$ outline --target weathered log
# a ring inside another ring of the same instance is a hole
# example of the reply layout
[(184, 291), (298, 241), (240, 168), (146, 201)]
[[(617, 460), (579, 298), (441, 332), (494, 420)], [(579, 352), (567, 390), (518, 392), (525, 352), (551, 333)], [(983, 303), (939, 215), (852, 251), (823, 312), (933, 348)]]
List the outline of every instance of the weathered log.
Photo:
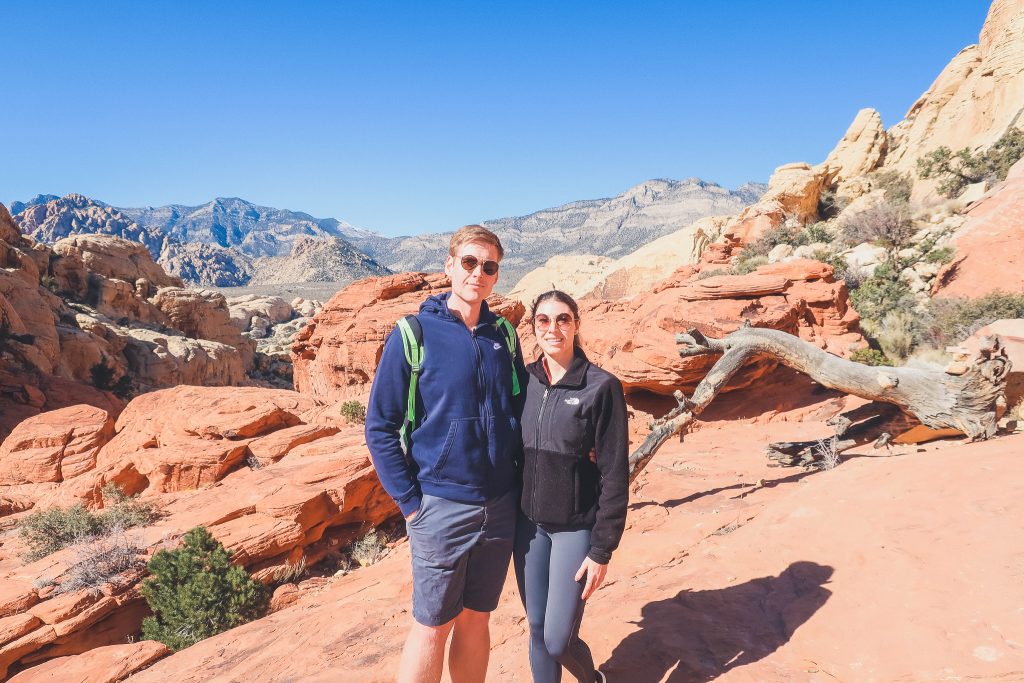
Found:
[[(808, 376), (823, 386), (881, 403), (895, 405), (898, 410), (864, 407), (863, 413), (876, 412), (875, 419), (866, 419), (853, 430), (850, 425), (863, 417), (842, 416), (837, 422), (837, 439), (841, 447), (848, 448), (877, 439), (895, 426), (905, 429), (919, 423), (934, 429), (956, 429), (973, 441), (988, 439), (996, 434), (997, 404), (1004, 392), (1010, 363), (999, 337), (986, 337), (965, 373), (957, 375), (935, 370), (904, 367), (873, 367), (843, 359), (785, 332), (752, 327), (748, 325), (720, 339), (709, 338), (694, 329), (675, 337), (682, 357), (710, 354), (722, 354), (688, 400), (677, 391), (677, 408), (651, 425), (651, 434), (630, 458), (632, 479), (636, 476), (663, 443), (690, 422), (702, 411), (745, 363), (757, 356), (768, 356)], [(806, 464), (815, 458), (813, 441), (785, 444), (774, 444), (770, 454), (782, 464)]]

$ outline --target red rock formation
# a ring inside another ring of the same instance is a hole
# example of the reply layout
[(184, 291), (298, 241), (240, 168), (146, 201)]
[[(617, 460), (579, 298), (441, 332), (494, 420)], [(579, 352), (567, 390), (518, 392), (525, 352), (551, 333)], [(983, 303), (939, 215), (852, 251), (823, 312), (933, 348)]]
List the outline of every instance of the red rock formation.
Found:
[(966, 222), (954, 235), (951, 241), (955, 251), (954, 261), (944, 266), (935, 279), (932, 291), (933, 296), (946, 297), (978, 297), (995, 291), (1024, 292), (1024, 159), (1015, 164), (1005, 181), (994, 188), (968, 210)]
[[(298, 335), (291, 351), (296, 391), (329, 401), (363, 395), (368, 389), (383, 349), (384, 340), (399, 317), (417, 312), (421, 302), (429, 296), (446, 290), (451, 285), (444, 274), (404, 273), (385, 277), (364, 279), (353, 283), (336, 294)], [(522, 303), (494, 294), (488, 300), (491, 309), (518, 325), (525, 311)]]
[[(98, 491), (108, 482), (118, 482), (127, 493), (141, 493), (158, 507), (162, 515), (154, 524), (127, 532), (141, 546), (153, 552), (197, 525), (206, 526), (258, 580), (269, 582), (283, 570), (303, 562), (310, 566), (357, 537), (368, 526), (377, 526), (398, 512), (381, 488), (368, 458), (360, 426), (345, 425), (337, 412), (294, 392), (249, 388), (209, 388), (184, 386), (146, 394), (132, 401), (113, 427), (102, 411), (84, 405), (39, 416), (18, 427), (0, 446), (0, 514), (15, 515), (33, 506), (38, 509), (75, 503), (103, 505)], [(40, 662), (120, 643), (137, 632), (147, 607), (137, 591), (142, 572), (122, 577), (96, 591), (60, 593), (57, 589), (77, 559), (72, 547), (26, 565), (19, 559), (23, 542), (8, 536), (0, 547), (0, 674), (10, 666), (16, 670)], [(111, 658), (133, 660), (135, 650), (111, 651)]]
[(104, 646), (95, 648), (77, 656), (60, 657), (26, 670), (9, 679), (10, 683), (38, 683), (58, 681), (85, 683), (113, 683), (121, 681), (170, 653), (169, 649), (161, 643), (154, 641), (142, 641), (136, 643)]

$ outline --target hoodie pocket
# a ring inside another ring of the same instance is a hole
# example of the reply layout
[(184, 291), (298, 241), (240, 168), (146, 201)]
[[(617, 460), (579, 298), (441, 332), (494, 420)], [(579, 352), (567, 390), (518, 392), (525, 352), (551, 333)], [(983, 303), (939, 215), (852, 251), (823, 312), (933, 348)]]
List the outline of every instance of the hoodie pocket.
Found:
[(479, 486), (487, 480), (488, 448), (481, 418), (461, 418), (452, 420), (441, 452), (434, 469), (435, 479), (440, 482), (446, 481), (469, 486)]

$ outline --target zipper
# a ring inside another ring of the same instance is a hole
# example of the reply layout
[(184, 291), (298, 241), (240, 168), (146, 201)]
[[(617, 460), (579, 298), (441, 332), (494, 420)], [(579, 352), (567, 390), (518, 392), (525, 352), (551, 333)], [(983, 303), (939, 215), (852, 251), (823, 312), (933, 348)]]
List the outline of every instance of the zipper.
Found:
[(535, 443), (537, 452), (533, 460), (533, 467), (534, 471), (533, 480), (533, 489), (531, 499), (533, 506), (532, 512), (535, 518), (537, 515), (537, 495), (536, 491), (537, 485), (537, 470), (540, 447), (543, 422), (544, 409), (551, 389), (550, 385), (545, 387), (539, 412)]

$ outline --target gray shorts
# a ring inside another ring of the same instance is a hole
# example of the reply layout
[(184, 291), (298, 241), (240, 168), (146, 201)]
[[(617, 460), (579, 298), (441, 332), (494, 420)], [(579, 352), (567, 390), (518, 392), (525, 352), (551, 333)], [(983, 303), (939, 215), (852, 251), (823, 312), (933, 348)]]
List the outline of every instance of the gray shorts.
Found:
[(482, 505), (462, 503), (428, 495), (423, 496), (421, 507), (407, 527), (412, 557), (413, 589), (413, 616), (417, 622), (429, 626), (440, 626), (454, 619), (464, 607), (481, 612), (492, 612), (497, 606), (507, 573), (513, 546), (518, 505), (518, 492), (514, 490)]

